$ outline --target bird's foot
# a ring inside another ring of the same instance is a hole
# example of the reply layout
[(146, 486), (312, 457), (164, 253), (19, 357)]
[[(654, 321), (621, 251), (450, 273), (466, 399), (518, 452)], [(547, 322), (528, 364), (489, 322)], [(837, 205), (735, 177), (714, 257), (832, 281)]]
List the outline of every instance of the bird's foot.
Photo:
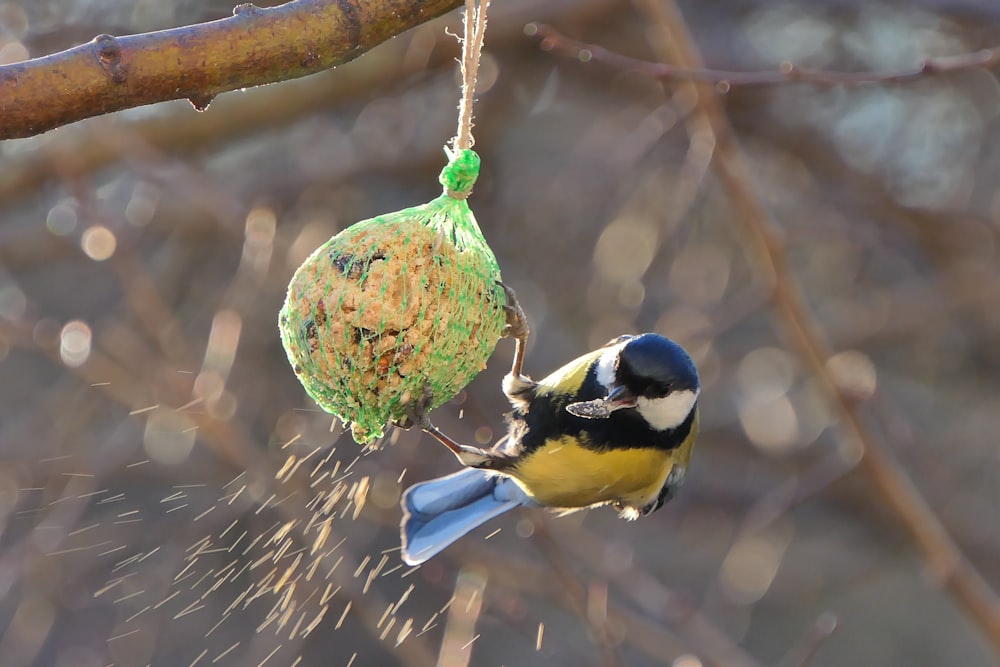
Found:
[(525, 312), (520, 305), (517, 299), (515, 291), (503, 282), (497, 282), (504, 291), (506, 298), (506, 302), (503, 307), (506, 318), (506, 324), (503, 330), (503, 337), (512, 337), (520, 341), (526, 341), (530, 333), (530, 329)]
[(401, 419), (393, 423), (398, 427), (408, 429), (416, 426), (433, 437), (450, 450), (465, 467), (488, 467), (494, 457), (484, 450), (459, 443), (442, 432), (430, 422), (428, 413), (433, 400), (433, 394), (429, 383), (426, 383), (421, 398), (408, 402), (406, 409), (406, 415)]

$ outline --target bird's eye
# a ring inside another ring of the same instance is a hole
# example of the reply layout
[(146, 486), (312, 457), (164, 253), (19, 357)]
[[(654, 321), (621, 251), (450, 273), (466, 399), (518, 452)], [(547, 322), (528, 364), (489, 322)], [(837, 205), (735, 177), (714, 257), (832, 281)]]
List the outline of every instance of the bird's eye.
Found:
[(673, 387), (671, 383), (665, 382), (655, 382), (650, 386), (651, 393), (657, 396), (665, 396), (669, 394), (673, 391)]

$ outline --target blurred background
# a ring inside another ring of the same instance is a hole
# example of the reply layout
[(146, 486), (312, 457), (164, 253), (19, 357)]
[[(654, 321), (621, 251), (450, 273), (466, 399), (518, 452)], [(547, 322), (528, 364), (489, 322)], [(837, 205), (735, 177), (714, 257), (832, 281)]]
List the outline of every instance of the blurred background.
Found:
[[(498, 0), (490, 13), (475, 132), (484, 168), (470, 204), (529, 316), (533, 333), (525, 369), (537, 378), (617, 334), (655, 330), (684, 344), (703, 374), (702, 432), (685, 488), (664, 510), (631, 524), (605, 509), (558, 518), (528, 510), (498, 519), (417, 570), (401, 566), (398, 555), (399, 494), (408, 484), (456, 469), (452, 455), (417, 432), (391, 432), (380, 451), (364, 451), (303, 394), (280, 347), (275, 321), (292, 271), (316, 246), (354, 221), (432, 199), (457, 118), (457, 12), (403, 34), (347, 65), (301, 80), (222, 95), (202, 114), (181, 101), (139, 108), (0, 146), (0, 665), (74, 667), (117, 665), (673, 665), (993, 665), (998, 658), (984, 634), (943, 590), (869, 478), (857, 472), (858, 450), (839, 428), (837, 412), (789, 344), (753, 268), (757, 256), (739, 220), (747, 213), (712, 168), (714, 141), (699, 123), (691, 91), (630, 71), (541, 50), (524, 25), (541, 21), (572, 37), (650, 61), (664, 48), (644, 2), (622, 0)], [(826, 370), (851, 395), (878, 444), (891, 451), (988, 585), (1000, 590), (1000, 395), (1000, 264), (997, 259), (1000, 89), (991, 71), (971, 69), (902, 84), (851, 88), (798, 84), (734, 87), (722, 98), (762, 201), (777, 222), (789, 254), (788, 279), (800, 289), (832, 349)], [(777, 71), (783, 62), (830, 70), (907, 71), (928, 57), (967, 53), (1000, 43), (1000, 9), (991, 1), (686, 1), (678, 7), (708, 65), (724, 69)], [(0, 3), (0, 63), (36, 57), (87, 41), (99, 33), (129, 34), (229, 16), (233, 3), (216, 0), (10, 0)], [(501, 386), (514, 346), (502, 340), (487, 370), (433, 419), (458, 440), (485, 445), (503, 434)]]

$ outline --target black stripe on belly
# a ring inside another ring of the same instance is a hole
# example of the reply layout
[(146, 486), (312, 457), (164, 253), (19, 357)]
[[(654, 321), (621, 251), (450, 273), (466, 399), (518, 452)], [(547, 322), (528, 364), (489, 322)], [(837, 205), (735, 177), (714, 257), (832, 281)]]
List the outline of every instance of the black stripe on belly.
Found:
[(598, 451), (620, 448), (653, 448), (672, 450), (681, 445), (692, 429), (695, 409), (677, 429), (654, 431), (634, 408), (616, 410), (607, 419), (587, 419), (572, 415), (564, 409), (571, 403), (603, 398), (607, 390), (597, 382), (594, 365), (589, 370), (579, 391), (570, 396), (547, 393), (534, 396), (526, 410), (516, 410), (509, 415), (509, 431), (515, 451), (511, 452), (514, 456), (523, 456), (540, 447), (545, 441), (564, 436), (575, 437), (585, 447)]

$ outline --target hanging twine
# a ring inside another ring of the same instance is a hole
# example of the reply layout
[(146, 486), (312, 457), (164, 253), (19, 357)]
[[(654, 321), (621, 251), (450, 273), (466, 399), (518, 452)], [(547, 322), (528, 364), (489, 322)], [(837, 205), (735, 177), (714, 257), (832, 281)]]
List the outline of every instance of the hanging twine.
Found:
[(459, 113), (457, 134), (451, 141), (451, 149), (446, 146), (445, 151), (449, 158), (449, 163), (442, 172), (439, 178), (448, 196), (454, 199), (464, 200), (468, 197), (478, 176), (480, 163), (479, 158), (471, 149), (475, 142), (472, 132), (474, 98), (486, 26), (486, 15), (490, 0), (483, 0), (477, 9), (475, 0), (466, 0), (463, 36), (460, 40), (462, 45), (460, 64), (462, 76), (462, 93), (458, 107)]
[(417, 400), (426, 411), (448, 401), (483, 369), (504, 329), (504, 294), (499, 285), (500, 268), (466, 201), (478, 176), (480, 161), (472, 147), (472, 109), (485, 29), (487, 1), (466, 0), (461, 66), (463, 82), (457, 134), (444, 149), (450, 160), (438, 178), (445, 192), (432, 202), (354, 223), (316, 250), (293, 275), (279, 318), (279, 328), (288, 359), (304, 388), (320, 407), (350, 424), (355, 440), (368, 444), (382, 435), (385, 424), (408, 417)]
[(475, 0), (467, 0), (464, 21), (464, 35), (462, 41), (462, 57), (460, 62), (463, 82), (461, 99), (459, 105), (459, 117), (457, 135), (452, 141), (454, 149), (471, 149), (475, 143), (472, 133), (472, 111), (482, 49), (484, 41), (486, 24), (486, 16), (490, 0), (483, 0), (477, 9)]

